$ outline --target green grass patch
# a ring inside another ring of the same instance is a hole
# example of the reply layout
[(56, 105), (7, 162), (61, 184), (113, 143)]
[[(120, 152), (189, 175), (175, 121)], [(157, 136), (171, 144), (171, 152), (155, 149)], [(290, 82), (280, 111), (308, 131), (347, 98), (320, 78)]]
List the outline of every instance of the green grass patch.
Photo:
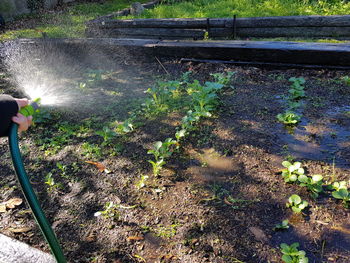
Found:
[(342, 0), (265, 0), (195, 0), (191, 1), (184, 1), (179, 3), (175, 3), (171, 5), (167, 4), (160, 5), (153, 9), (146, 10), (142, 15), (136, 17), (134, 16), (128, 16), (128, 18), (200, 18), (207, 17), (211, 18), (230, 17), (236, 15), (239, 17), (254, 17), (277, 16), (310, 15), (345, 15), (350, 13), (350, 2)]
[[(0, 41), (9, 40), (19, 38), (34, 38), (42, 36), (42, 32), (46, 33), (48, 37), (55, 38), (77, 38), (85, 36), (86, 22), (101, 16), (109, 14), (128, 7), (135, 1), (131, 0), (110, 0), (103, 3), (87, 3), (77, 4), (68, 8), (62, 13), (54, 13), (34, 14), (24, 15), (17, 18), (18, 20), (25, 19), (31, 21), (32, 25), (28, 28), (24, 28), (16, 30), (10, 30), (0, 35)], [(141, 2), (147, 2), (147, 0), (138, 0)]]

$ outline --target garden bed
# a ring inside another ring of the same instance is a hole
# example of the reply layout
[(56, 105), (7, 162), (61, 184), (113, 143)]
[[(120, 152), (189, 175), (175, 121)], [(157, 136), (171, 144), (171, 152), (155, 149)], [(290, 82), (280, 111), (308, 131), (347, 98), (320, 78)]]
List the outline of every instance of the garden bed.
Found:
[[(349, 185), (350, 173), (350, 130), (349, 101), (350, 91), (347, 71), (305, 70), (274, 70), (218, 64), (188, 63), (151, 57), (140, 60), (136, 57), (122, 56), (117, 60), (104, 56), (99, 60), (83, 56), (74, 57), (75, 51), (37, 53), (27, 49), (24, 63), (9, 62), (20, 84), (29, 83), (44, 84), (58, 92), (57, 87), (69, 87), (68, 104), (46, 109), (40, 116), (39, 123), (21, 138), (25, 165), (44, 209), (53, 226), (70, 262), (281, 262), (280, 244), (298, 242), (312, 262), (330, 262), (345, 263), (350, 261), (349, 210), (327, 190), (314, 200), (305, 188), (295, 184), (286, 184), (281, 174), (283, 160), (300, 161), (307, 175), (321, 174), (326, 182), (346, 180)], [(203, 118), (181, 142), (180, 147), (166, 162), (158, 177), (154, 176), (149, 161), (154, 157), (147, 153), (154, 143), (173, 136), (189, 106), (179, 101), (158, 111), (138, 114), (150, 93), (143, 93), (159, 80), (181, 80), (190, 83), (197, 79), (201, 83), (214, 80), (210, 73), (236, 72), (219, 95), (219, 103), (211, 118)], [(49, 251), (25, 203), (1, 213), (1, 232), (26, 242), (35, 247)], [(301, 121), (292, 132), (277, 121), (276, 115), (285, 111), (290, 77), (305, 77), (305, 94), (300, 107)], [(5, 201), (15, 197), (23, 198), (12, 169), (6, 139), (1, 139), (0, 151), (1, 199)], [(297, 194), (310, 203), (304, 215), (294, 214), (285, 204), (291, 194)], [(1, 91), (16, 96), (23, 96), (11, 83), (11, 77), (4, 69), (1, 74)], [(112, 129), (114, 122), (128, 120), (133, 113), (138, 116), (132, 128), (126, 124), (118, 136), (112, 136), (105, 127)], [(273, 231), (274, 226), (285, 219), (289, 219), (290, 228), (284, 231)], [(93, 215), (99, 211), (106, 211), (104, 205), (114, 203), (113, 215), (108, 212), (106, 217)], [(181, 76), (190, 70), (193, 74)]]

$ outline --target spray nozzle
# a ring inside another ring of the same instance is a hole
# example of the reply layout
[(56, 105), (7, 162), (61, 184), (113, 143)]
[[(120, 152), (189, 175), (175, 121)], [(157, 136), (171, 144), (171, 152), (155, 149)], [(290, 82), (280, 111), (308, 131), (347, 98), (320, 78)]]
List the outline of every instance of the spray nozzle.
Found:
[(20, 109), (19, 113), (20, 113), (25, 116), (28, 117), (28, 116), (32, 116), (39, 108), (40, 103), (41, 99), (39, 98), (36, 99), (30, 102), (30, 104)]

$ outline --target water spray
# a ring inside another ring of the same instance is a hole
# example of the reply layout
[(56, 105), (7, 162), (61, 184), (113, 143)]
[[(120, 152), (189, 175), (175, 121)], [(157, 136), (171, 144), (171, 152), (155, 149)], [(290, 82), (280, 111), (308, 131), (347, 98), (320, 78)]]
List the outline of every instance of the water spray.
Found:
[[(52, 229), (50, 224), (44, 214), (39, 202), (33, 189), (30, 182), (25, 170), (20, 151), (18, 141), (18, 124), (14, 123), (10, 126), (9, 140), (10, 150), (13, 163), (16, 173), (24, 194), (26, 200), (29, 205), (38, 224), (44, 236), (47, 241), (52, 252), (55, 258), (58, 263), (67, 263), (63, 253), (56, 236)], [(28, 105), (23, 108), (18, 112), (27, 117), (31, 116), (38, 110), (40, 103), (40, 99), (35, 99)]]

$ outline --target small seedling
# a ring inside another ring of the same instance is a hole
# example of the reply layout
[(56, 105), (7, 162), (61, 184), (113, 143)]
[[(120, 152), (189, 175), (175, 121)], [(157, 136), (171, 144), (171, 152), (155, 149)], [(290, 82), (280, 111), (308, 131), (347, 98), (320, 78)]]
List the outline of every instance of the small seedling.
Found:
[(137, 182), (135, 186), (138, 188), (136, 189), (140, 189), (146, 186), (146, 182), (149, 177), (150, 176), (144, 175), (142, 175), (140, 180)]
[(297, 242), (290, 245), (290, 246), (285, 243), (283, 243), (280, 245), (281, 251), (283, 255), (282, 257), (282, 261), (285, 263), (308, 263), (309, 261), (307, 257), (306, 256), (306, 252), (302, 250), (298, 250), (299, 244)]
[(304, 200), (301, 200), (300, 196), (295, 194), (293, 194), (293, 195), (289, 197), (288, 202), (287, 201), (286, 206), (291, 208), (292, 209), (294, 213), (299, 213), (308, 206), (308, 202)]
[(125, 122), (119, 123), (117, 124), (115, 130), (118, 134), (126, 134), (132, 132), (134, 130), (133, 119), (134, 118), (130, 118), (124, 121)]
[(277, 117), (278, 121), (284, 124), (288, 125), (292, 125), (296, 124), (300, 121), (301, 117), (301, 116), (296, 113), (295, 113), (291, 111), (287, 111), (284, 113), (278, 114)]
[(293, 164), (288, 161), (284, 161), (283, 160), (282, 165), (287, 168), (282, 171), (282, 177), (283, 177), (285, 182), (288, 183), (292, 183), (297, 181), (299, 176), (304, 175), (305, 170), (301, 167), (301, 163), (299, 162), (294, 162)]
[(129, 206), (124, 206), (120, 204), (116, 204), (113, 202), (108, 202), (104, 205), (104, 209), (106, 210), (99, 211), (94, 213), (94, 216), (97, 217), (101, 216), (108, 219), (114, 219), (118, 220), (120, 217), (120, 210), (123, 209), (132, 209), (136, 207), (137, 207), (137, 205)]
[(103, 141), (102, 146), (110, 145), (115, 137), (116, 137), (117, 133), (108, 127), (104, 126), (102, 130), (96, 132), (96, 134), (102, 137), (103, 139)]
[(152, 149), (148, 150), (147, 154), (153, 154), (155, 158), (155, 161), (149, 160), (148, 161), (152, 166), (154, 175), (157, 176), (159, 175), (160, 171), (165, 164), (165, 159), (170, 157), (171, 156), (173, 152), (172, 145), (178, 144), (177, 143), (177, 141), (172, 139), (173, 138), (167, 138), (164, 142), (158, 141), (153, 145)]
[(62, 185), (58, 183), (56, 183), (53, 177), (53, 174), (52, 173), (48, 173), (45, 177), (45, 184), (49, 185), (48, 186), (47, 190), (50, 192), (54, 192), (53, 191), (58, 189), (62, 187)]
[(305, 186), (311, 193), (311, 197), (316, 198), (320, 195), (318, 194), (323, 192), (323, 186), (322, 188), (323, 182), (323, 176), (321, 175), (314, 175), (311, 177), (309, 177), (305, 175), (301, 175), (298, 177), (298, 181), (299, 181), (301, 186)]
[(346, 208), (349, 208), (350, 206), (350, 194), (347, 189), (340, 189), (336, 191), (334, 191), (333, 190), (332, 195), (334, 198), (342, 200), (343, 203)]
[(181, 139), (181, 138), (185, 137), (186, 133), (186, 130), (184, 129), (180, 129), (182, 130), (178, 130), (175, 134), (176, 140), (178, 143)]
[(276, 226), (272, 229), (275, 231), (284, 230), (289, 229), (289, 220), (284, 220), (280, 223), (275, 225)]
[(305, 97), (305, 93), (304, 89), (305, 79), (301, 77), (299, 78), (298, 78), (293, 77), (288, 80), (291, 82), (292, 82), (291, 89), (289, 89), (289, 100), (293, 100), (295, 101)]
[(229, 84), (232, 78), (235, 73), (236, 72), (227, 72), (226, 74), (224, 73), (219, 73), (209, 74), (214, 78), (215, 82), (219, 83), (227, 87)]
[(347, 187), (347, 182), (345, 181), (341, 181), (339, 182), (335, 182), (327, 188), (329, 188), (331, 190), (339, 191), (341, 189), (345, 189), (345, 190), (349, 189)]
[(112, 203), (114, 202), (107, 202), (104, 207), (104, 210), (94, 213), (94, 216), (97, 217), (101, 216), (108, 219), (114, 219), (118, 220), (120, 216), (120, 214), (119, 209), (118, 211), (119, 205), (117, 204)]
[(345, 76), (340, 79), (345, 83), (343, 84), (346, 84), (348, 86), (350, 86), (350, 77), (349, 76)]

